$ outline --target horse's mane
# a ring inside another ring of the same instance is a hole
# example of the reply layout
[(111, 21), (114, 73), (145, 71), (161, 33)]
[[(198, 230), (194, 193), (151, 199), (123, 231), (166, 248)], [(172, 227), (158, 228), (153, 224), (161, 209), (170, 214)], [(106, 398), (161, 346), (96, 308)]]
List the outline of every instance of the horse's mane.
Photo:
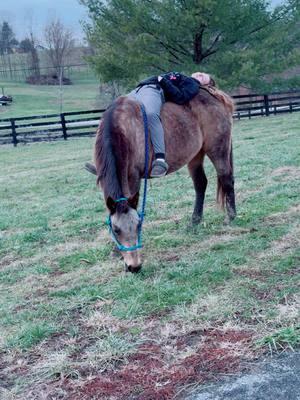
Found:
[(227, 94), (214, 86), (212, 86), (208, 85), (210, 86), (205, 86), (205, 90), (208, 92), (222, 103), (223, 103), (226, 109), (232, 114), (233, 114), (235, 106), (234, 103), (233, 99)]
[(102, 182), (105, 198), (111, 197), (112, 199), (116, 199), (122, 197), (122, 191), (117, 171), (116, 148), (114, 141), (114, 134), (113, 136), (114, 126), (113, 116), (116, 106), (116, 102), (114, 102), (105, 112), (101, 123), (98, 129), (95, 145), (95, 160), (97, 175), (97, 183)]

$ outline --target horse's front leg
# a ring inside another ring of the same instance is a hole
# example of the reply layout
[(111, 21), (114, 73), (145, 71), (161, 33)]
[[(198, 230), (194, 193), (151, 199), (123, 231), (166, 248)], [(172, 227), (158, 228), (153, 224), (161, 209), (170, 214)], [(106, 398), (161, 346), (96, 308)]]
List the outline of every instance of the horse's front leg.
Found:
[(196, 156), (188, 165), (190, 176), (192, 177), (196, 194), (196, 197), (194, 209), (192, 216), (192, 224), (198, 224), (201, 222), (203, 215), (203, 207), (205, 195), (207, 184), (207, 180), (203, 166), (204, 154), (200, 153), (202, 154)]

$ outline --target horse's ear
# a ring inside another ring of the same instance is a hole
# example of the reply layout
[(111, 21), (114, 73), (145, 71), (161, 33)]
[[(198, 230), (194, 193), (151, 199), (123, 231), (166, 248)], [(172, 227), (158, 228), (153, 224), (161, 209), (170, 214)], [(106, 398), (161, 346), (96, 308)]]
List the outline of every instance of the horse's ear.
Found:
[(111, 215), (115, 213), (116, 211), (116, 207), (117, 205), (115, 201), (110, 197), (108, 197), (106, 201), (106, 205), (108, 209), (109, 210)]
[(211, 77), (210, 76), (210, 80), (209, 85), (215, 87), (216, 87), (216, 83), (214, 79)]
[(84, 168), (89, 172), (95, 175), (97, 175), (97, 171), (95, 166), (92, 164), (87, 162), (86, 164), (85, 162)]
[(128, 199), (128, 203), (131, 208), (136, 209), (137, 209), (139, 198), (139, 193), (138, 191), (135, 195)]

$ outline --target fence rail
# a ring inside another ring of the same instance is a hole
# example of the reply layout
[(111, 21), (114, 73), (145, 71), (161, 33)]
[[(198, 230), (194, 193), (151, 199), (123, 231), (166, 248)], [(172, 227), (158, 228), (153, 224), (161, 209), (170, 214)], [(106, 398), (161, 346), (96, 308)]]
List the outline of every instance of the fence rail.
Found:
[[(30, 116), (4, 119), (0, 119), (0, 144), (7, 144), (12, 143), (15, 147), (19, 143), (25, 143), (41, 141), (48, 141), (62, 139), (66, 140), (73, 137), (88, 136), (94, 135), (100, 119), (105, 109), (98, 110), (87, 110), (57, 114)], [(300, 111), (300, 90), (289, 92), (279, 92), (261, 95), (255, 94), (233, 96), (236, 106), (234, 114), (234, 119), (249, 118), (257, 116), (268, 116), (283, 113)]]
[(234, 118), (238, 119), (245, 118), (250, 118), (256, 116), (267, 116), (274, 115), (282, 113), (300, 111), (300, 90), (294, 90), (296, 91), (282, 92), (276, 92), (262, 95), (258, 94), (241, 95), (233, 96), (235, 103), (236, 107), (234, 115)]
[[(16, 64), (12, 63), (11, 68), (6, 68), (2, 65), (0, 65), (0, 79), (7, 82), (12, 81), (23, 82), (37, 71), (33, 68), (29, 67), (26, 63)], [(62, 66), (65, 77), (73, 80), (79, 77), (77, 75), (84, 73), (84, 76), (95, 77), (95, 74), (89, 64), (83, 63), (79, 63), (77, 64), (73, 64)], [(55, 73), (55, 69), (52, 67), (43, 66), (39, 68), (42, 75), (47, 75)]]
[[(76, 112), (70, 112), (59, 114), (44, 115), (9, 118), (0, 120), (0, 144), (7, 144), (11, 143), (15, 146), (20, 143), (24, 144), (29, 142), (48, 141), (62, 139), (66, 140), (73, 137), (94, 135), (100, 119), (105, 109), (101, 109), (99, 110), (87, 110)], [(86, 115), (92, 115), (92, 117), (86, 117)]]

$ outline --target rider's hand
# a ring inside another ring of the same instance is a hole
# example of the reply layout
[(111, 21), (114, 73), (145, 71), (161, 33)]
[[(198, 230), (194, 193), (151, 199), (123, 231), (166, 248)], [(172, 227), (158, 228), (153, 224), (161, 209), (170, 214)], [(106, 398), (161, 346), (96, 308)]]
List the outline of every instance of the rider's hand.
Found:
[(159, 82), (164, 78), (162, 76), (158, 76), (158, 82)]

